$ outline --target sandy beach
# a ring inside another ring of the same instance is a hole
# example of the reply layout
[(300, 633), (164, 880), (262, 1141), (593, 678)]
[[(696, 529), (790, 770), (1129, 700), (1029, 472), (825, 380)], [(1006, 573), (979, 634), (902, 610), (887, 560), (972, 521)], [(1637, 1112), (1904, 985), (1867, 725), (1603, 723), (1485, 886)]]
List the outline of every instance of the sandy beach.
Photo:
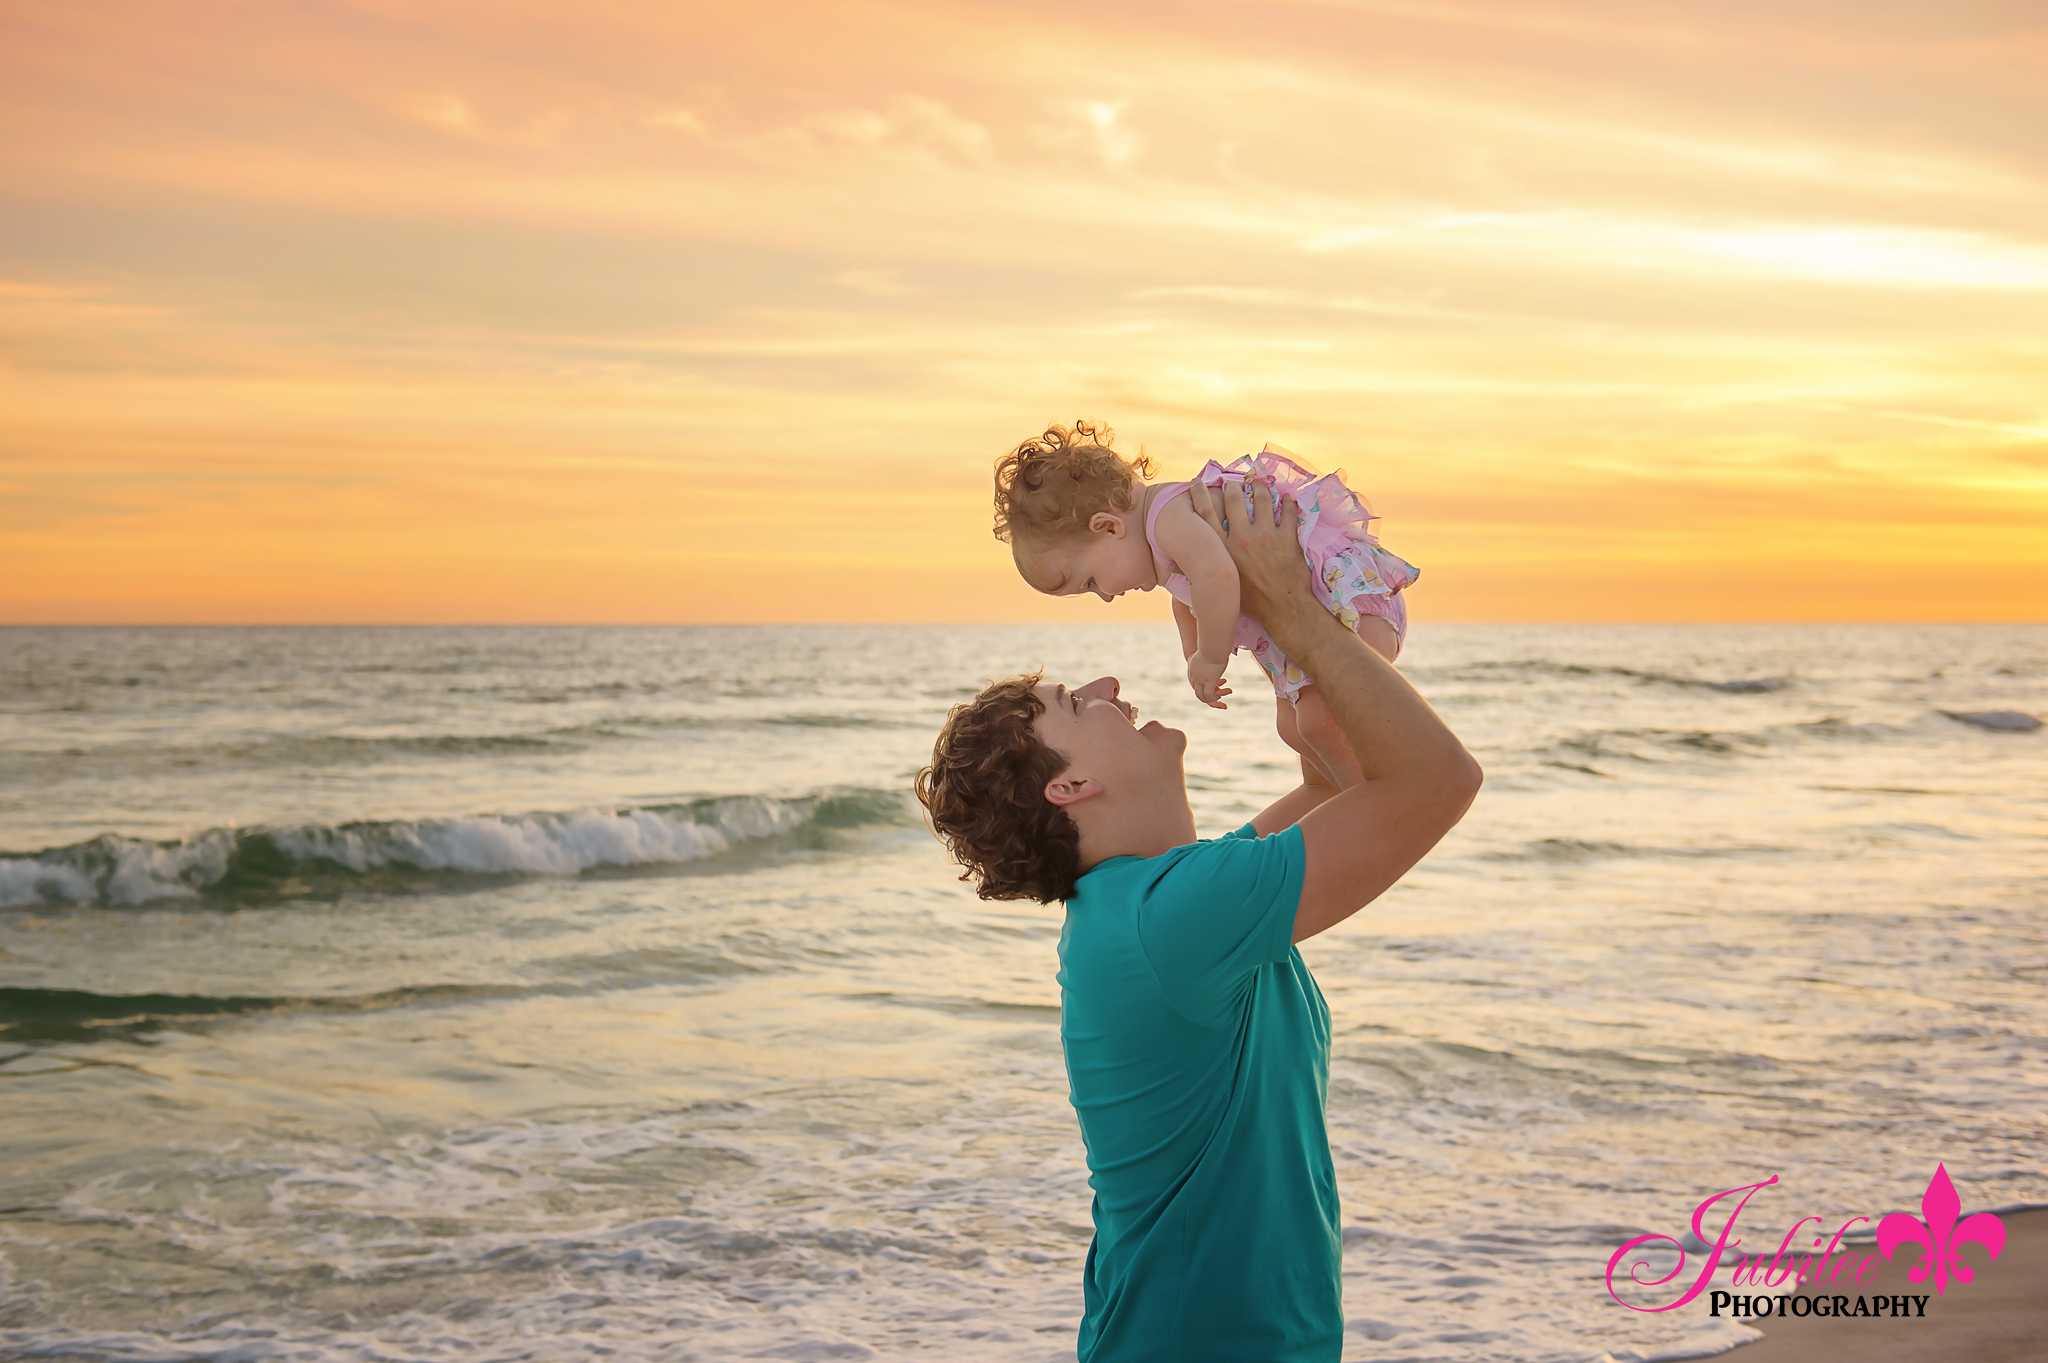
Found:
[[(1789, 1317), (1756, 1322), (1766, 1339), (1730, 1354), (1741, 1363), (1911, 1363), (2033, 1363), (2048, 1356), (2048, 1210), (2034, 1210), (2003, 1216), (2009, 1239), (1997, 1260), (1986, 1265), (1982, 1246), (1969, 1246), (1963, 1253), (1975, 1276), (1967, 1285), (1951, 1282), (1947, 1290), (1926, 1304), (1925, 1319)], [(1891, 1262), (1862, 1294), (1932, 1294), (1932, 1285), (1909, 1283), (1910, 1262)]]

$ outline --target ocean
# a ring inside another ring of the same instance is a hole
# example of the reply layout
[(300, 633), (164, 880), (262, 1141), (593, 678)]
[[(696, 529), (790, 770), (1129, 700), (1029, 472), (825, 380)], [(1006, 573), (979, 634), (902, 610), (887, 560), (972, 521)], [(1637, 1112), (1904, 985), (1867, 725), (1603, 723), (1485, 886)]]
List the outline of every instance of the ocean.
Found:
[[(1072, 682), (1112, 672), (1144, 713), (1189, 731), (1188, 785), (1203, 834), (1227, 832), (1292, 783), (1255, 668), (1228, 714), (1195, 704), (1167, 624), (1143, 627), (0, 629), (0, 1356), (73, 1360), (1072, 1359), (1090, 1198), (1058, 1048), (1057, 907), (976, 901), (921, 825), (907, 790), (944, 712), (988, 678), (1039, 665)], [(1770, 1249), (1795, 1220), (1913, 1209), (1939, 1161), (1972, 1211), (2048, 1203), (2048, 730), (1998, 729), (1985, 712), (2048, 710), (2048, 627), (1489, 627), (1422, 624), (1400, 664), (1487, 767), (1488, 783), (1463, 825), (1383, 900), (1303, 948), (1335, 1019), (1329, 1122), (1343, 1205), (1347, 1360), (1555, 1361), (1696, 1356), (1754, 1337), (1705, 1306), (1631, 1312), (1605, 1289), (1608, 1256), (1635, 1234), (1679, 1231), (1709, 1193), (1778, 1176), (1745, 1213), (1746, 1243)]]

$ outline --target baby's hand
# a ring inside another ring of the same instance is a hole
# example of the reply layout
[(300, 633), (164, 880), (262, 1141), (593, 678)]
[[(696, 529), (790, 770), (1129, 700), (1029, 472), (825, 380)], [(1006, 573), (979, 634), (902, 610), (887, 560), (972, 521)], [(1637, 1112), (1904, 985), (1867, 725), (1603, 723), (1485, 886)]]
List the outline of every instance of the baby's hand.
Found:
[(1198, 652), (1188, 657), (1186, 674), (1190, 685), (1199, 699), (1213, 708), (1228, 709), (1222, 698), (1232, 693), (1223, 683), (1227, 662), (1211, 662)]

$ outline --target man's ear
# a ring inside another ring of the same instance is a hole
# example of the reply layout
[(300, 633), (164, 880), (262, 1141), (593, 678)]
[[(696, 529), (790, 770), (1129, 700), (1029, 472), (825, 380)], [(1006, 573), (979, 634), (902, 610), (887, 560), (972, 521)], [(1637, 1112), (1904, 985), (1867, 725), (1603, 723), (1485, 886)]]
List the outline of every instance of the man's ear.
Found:
[(1043, 791), (1047, 800), (1056, 806), (1066, 807), (1101, 793), (1102, 787), (1095, 778), (1062, 776), (1048, 783)]
[(1113, 512), (1099, 511), (1090, 518), (1087, 529), (1096, 534), (1107, 534), (1116, 539), (1124, 539), (1128, 526), (1125, 518)]

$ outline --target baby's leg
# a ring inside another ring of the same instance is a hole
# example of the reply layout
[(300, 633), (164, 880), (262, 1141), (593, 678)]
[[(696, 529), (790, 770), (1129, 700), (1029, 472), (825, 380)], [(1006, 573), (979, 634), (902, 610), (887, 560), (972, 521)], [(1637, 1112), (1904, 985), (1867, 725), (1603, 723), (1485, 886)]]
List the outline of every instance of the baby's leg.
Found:
[(1359, 637), (1385, 659), (1391, 663), (1399, 651), (1400, 637), (1392, 623), (1381, 617), (1373, 615), (1361, 615), (1356, 631)]
[[(1301, 740), (1300, 746), (1313, 750), (1313, 762), (1342, 790), (1362, 780), (1362, 772), (1326, 701), (1311, 685), (1301, 692), (1293, 725)], [(1356, 631), (1361, 640), (1391, 662), (1401, 645), (1392, 622), (1375, 615), (1364, 615), (1359, 619)]]
[(1313, 761), (1338, 790), (1346, 789), (1362, 781), (1362, 771), (1329, 706), (1316, 687), (1308, 686), (1302, 690), (1295, 704), (1294, 726), (1304, 747), (1313, 753)]
[(1276, 729), (1283, 742), (1319, 773), (1324, 783), (1336, 787), (1336, 780), (1323, 765), (1315, 750), (1302, 736), (1298, 727), (1296, 707), (1284, 697), (1276, 695)]

